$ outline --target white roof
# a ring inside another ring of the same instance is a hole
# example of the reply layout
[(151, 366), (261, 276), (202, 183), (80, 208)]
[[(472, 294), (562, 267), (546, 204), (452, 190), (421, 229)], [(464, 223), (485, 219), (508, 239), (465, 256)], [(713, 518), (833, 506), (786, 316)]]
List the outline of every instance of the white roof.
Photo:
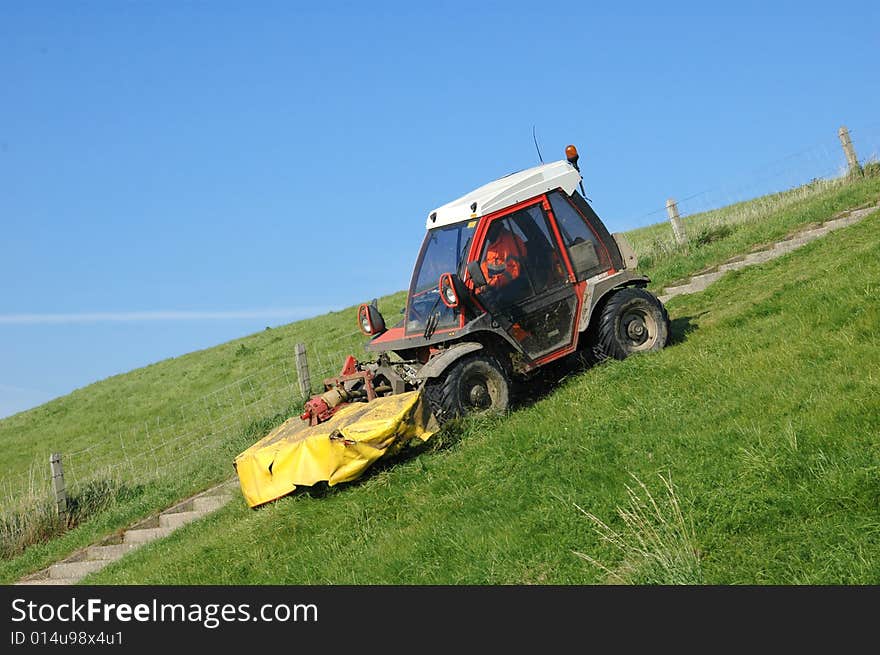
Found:
[[(451, 224), (483, 216), (560, 187), (569, 195), (574, 191), (581, 179), (577, 170), (565, 159), (513, 173), (480, 187), (461, 197), (434, 210), (430, 213), (426, 223), (428, 229)], [(472, 204), (476, 202), (476, 209), (472, 209)]]

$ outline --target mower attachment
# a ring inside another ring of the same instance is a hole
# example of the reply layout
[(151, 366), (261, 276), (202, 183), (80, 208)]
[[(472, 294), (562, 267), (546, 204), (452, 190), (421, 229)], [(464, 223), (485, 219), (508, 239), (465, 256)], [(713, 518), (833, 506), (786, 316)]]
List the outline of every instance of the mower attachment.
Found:
[(289, 419), (258, 442), (237, 456), (234, 463), (244, 497), (251, 508), (286, 495), (299, 486), (309, 486), (326, 481), (330, 486), (358, 478), (368, 466), (380, 458), (396, 453), (414, 437), (425, 442), (440, 428), (420, 390), (378, 398), (367, 403), (359, 402), (344, 405), (325, 421), (309, 426), (297, 415)]

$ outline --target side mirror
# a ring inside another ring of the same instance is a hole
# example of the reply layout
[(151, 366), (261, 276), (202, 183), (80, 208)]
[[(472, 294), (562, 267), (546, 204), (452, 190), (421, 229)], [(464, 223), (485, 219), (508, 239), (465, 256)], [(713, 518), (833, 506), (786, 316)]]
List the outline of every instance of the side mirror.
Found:
[(439, 288), (440, 298), (444, 305), (452, 309), (458, 307), (461, 303), (464, 291), (463, 285), (456, 275), (449, 273), (445, 273), (441, 275), (439, 282)]
[(475, 291), (480, 288), (487, 286), (487, 281), (479, 262), (475, 261), (467, 264), (466, 269), (473, 283)]
[(376, 306), (364, 303), (359, 306), (358, 311), (358, 324), (360, 329), (365, 335), (372, 336), (376, 336), (386, 331), (384, 319)]

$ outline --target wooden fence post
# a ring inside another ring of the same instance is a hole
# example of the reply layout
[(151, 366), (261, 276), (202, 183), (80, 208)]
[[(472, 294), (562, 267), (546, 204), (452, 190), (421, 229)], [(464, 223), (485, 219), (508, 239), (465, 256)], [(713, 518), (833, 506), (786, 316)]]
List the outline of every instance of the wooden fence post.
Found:
[(671, 223), (675, 239), (677, 243), (682, 245), (687, 243), (688, 239), (679, 215), (676, 201), (672, 198), (669, 198), (666, 202), (666, 207), (668, 216)]
[(838, 135), (846, 157), (848, 165), (848, 175), (859, 175), (864, 173), (856, 155), (847, 126), (840, 126)]
[(65, 516), (67, 511), (67, 497), (63, 471), (61, 454), (55, 453), (50, 455), (50, 465), (54, 495), (59, 516)]
[(296, 367), (301, 395), (305, 399), (311, 398), (311, 385), (306, 347), (305, 343), (297, 343), (295, 349)]

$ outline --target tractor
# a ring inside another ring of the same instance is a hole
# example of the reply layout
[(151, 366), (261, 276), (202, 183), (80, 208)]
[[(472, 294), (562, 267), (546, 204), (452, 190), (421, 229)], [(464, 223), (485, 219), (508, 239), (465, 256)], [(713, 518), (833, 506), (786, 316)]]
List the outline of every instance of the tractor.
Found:
[(347, 482), (357, 478), (374, 462), (397, 452), (413, 439), (426, 441), (449, 420), (472, 414), (506, 411), (515, 385), (543, 387), (538, 373), (569, 359), (594, 362), (654, 351), (666, 346), (670, 332), (669, 317), (661, 301), (646, 289), (649, 279), (636, 271), (636, 256), (623, 234), (610, 234), (585, 198), (576, 147), (566, 147), (566, 159), (510, 174), (430, 212), (400, 323), (388, 329), (375, 301), (358, 306), (357, 323), (369, 340), (365, 350), (376, 353), (375, 361), (361, 362), (348, 355), (339, 375), (325, 379), (323, 392), (308, 399), (301, 415), (294, 415), (233, 460), (245, 499), (252, 508), (287, 494), (298, 487)]
[[(426, 222), (427, 232), (416, 261), (401, 321), (388, 329), (375, 301), (358, 306), (358, 326), (370, 339), (364, 349), (377, 354), (375, 363), (346, 363), (348, 375), (358, 371), (368, 389), (360, 389), (360, 397), (396, 394), (421, 389), (440, 423), (470, 413), (505, 411), (509, 405), (512, 385), (529, 381), (540, 368), (569, 357), (594, 362), (658, 350), (669, 342), (669, 317), (661, 301), (646, 288), (650, 280), (636, 271), (637, 257), (623, 234), (610, 234), (584, 196), (576, 146), (567, 146), (565, 159), (504, 176), (430, 212)], [(326, 384), (332, 403), (345, 395), (345, 379), (329, 379)], [(333, 407), (319, 406), (326, 417)]]

